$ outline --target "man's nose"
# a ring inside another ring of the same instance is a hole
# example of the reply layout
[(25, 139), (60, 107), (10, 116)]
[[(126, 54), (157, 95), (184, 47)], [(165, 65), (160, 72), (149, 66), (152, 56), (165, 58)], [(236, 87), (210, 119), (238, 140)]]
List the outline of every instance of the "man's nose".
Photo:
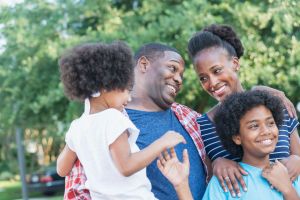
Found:
[(180, 73), (176, 73), (174, 77), (174, 79), (179, 85), (183, 85), (182, 84), (183, 79), (181, 74)]

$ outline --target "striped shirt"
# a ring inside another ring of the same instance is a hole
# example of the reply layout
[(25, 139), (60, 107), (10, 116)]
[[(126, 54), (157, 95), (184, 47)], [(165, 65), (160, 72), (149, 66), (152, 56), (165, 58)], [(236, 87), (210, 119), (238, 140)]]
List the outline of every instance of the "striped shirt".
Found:
[[(197, 122), (200, 126), (201, 134), (204, 144), (206, 152), (209, 158), (213, 161), (217, 158), (221, 157), (236, 161), (240, 161), (241, 159), (230, 154), (222, 145), (218, 135), (217, 135), (214, 123), (209, 118), (206, 113), (201, 116), (201, 117), (197, 118)], [(279, 131), (278, 142), (274, 151), (270, 155), (270, 160), (274, 161), (276, 159), (282, 159), (290, 156), (290, 136), (295, 130), (299, 124), (298, 120), (294, 118), (290, 118), (286, 110), (285, 109), (284, 116), (284, 120), (283, 124), (279, 127)]]

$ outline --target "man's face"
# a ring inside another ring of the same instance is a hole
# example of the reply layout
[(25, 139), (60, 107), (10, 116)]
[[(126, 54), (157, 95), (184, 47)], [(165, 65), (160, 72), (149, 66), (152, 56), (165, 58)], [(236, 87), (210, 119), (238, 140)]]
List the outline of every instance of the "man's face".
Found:
[(157, 104), (160, 108), (165, 109), (169, 108), (174, 101), (176, 96), (180, 90), (182, 86), (184, 67), (184, 62), (182, 58), (178, 53), (170, 51), (165, 51), (162, 55), (157, 57), (156, 60), (151, 61), (149, 70), (147, 73), (146, 80), (147, 84), (146, 85), (149, 97)]

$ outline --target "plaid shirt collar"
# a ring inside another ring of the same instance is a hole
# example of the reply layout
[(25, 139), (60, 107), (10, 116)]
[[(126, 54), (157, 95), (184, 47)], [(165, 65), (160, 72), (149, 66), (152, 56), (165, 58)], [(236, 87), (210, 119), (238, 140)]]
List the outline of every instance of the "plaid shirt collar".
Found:
[(185, 106), (177, 103), (173, 103), (171, 107), (172, 111), (173, 111), (180, 122), (186, 130), (188, 132), (197, 148), (199, 154), (205, 167), (206, 174), (208, 174), (208, 170), (206, 160), (206, 154), (199, 126), (197, 122), (196, 119), (202, 115)]
[[(202, 160), (205, 167), (206, 173), (207, 175), (207, 166), (205, 160), (205, 155), (206, 155), (203, 141), (201, 135), (199, 126), (197, 123), (196, 119), (202, 115), (185, 106), (177, 103), (172, 103), (171, 109), (175, 114), (177, 118), (189, 134), (197, 148), (199, 154)], [(77, 160), (72, 169), (70, 173), (65, 179), (65, 189), (64, 200), (91, 200), (89, 191), (84, 187), (86, 179), (85, 173), (82, 164)], [(128, 116), (126, 112), (122, 112), (127, 116)]]

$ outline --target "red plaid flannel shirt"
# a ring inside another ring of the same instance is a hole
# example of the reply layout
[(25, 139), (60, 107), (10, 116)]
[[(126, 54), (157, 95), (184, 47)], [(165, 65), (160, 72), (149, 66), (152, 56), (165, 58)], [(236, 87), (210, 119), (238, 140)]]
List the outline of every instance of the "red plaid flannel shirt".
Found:
[[(204, 144), (201, 136), (199, 127), (196, 120), (201, 115), (198, 113), (183, 105), (177, 103), (173, 103), (171, 108), (180, 122), (186, 130), (190, 135), (196, 146), (199, 154), (204, 164), (206, 172), (207, 174), (207, 166), (205, 161), (206, 152), (205, 154)], [(65, 189), (64, 200), (91, 200), (89, 192), (84, 186), (86, 178), (83, 167), (78, 160), (77, 160), (70, 173), (65, 179)]]

